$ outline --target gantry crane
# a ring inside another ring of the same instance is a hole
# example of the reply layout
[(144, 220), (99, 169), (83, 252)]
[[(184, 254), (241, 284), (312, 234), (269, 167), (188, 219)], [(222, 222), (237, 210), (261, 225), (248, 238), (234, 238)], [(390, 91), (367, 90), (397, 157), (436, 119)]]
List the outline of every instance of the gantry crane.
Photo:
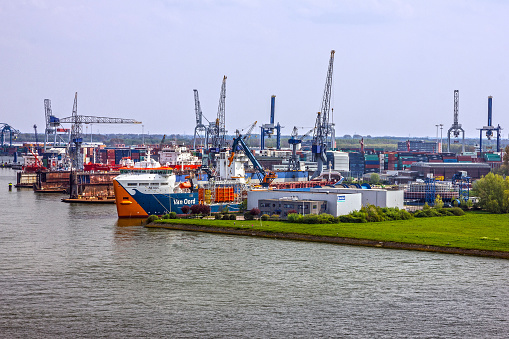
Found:
[(12, 146), (12, 142), (13, 138), (15, 140), (20, 133), (20, 131), (14, 128), (6, 123), (0, 123), (0, 133), (1, 139), (0, 146), (5, 146), (6, 141), (5, 139), (5, 135), (8, 134), (9, 136), (9, 146)]
[(461, 126), (458, 122), (459, 100), (459, 90), (454, 90), (454, 120), (453, 124), (450, 128), (449, 127), (447, 139), (448, 137), (448, 147), (447, 149), (450, 153), (451, 133), (453, 134), (455, 138), (459, 138), (460, 132), (462, 133), (462, 153), (466, 152), (465, 151), (465, 133)]
[(331, 147), (331, 145), (334, 141), (334, 133), (333, 131), (334, 125), (330, 120), (330, 101), (332, 86), (333, 64), (335, 51), (332, 49), (330, 56), (329, 64), (326, 81), (324, 93), (322, 101), (321, 112), (318, 111), (315, 125), (312, 148), (313, 161), (317, 162), (318, 167), (316, 172), (313, 174), (312, 178), (319, 176), (323, 170), (323, 164), (326, 163), (326, 153), (327, 147)]
[(82, 132), (82, 124), (95, 124), (99, 123), (101, 124), (105, 123), (110, 124), (139, 124), (143, 123), (133, 119), (113, 118), (78, 115), (77, 110), (77, 91), (75, 94), (72, 115), (73, 116), (59, 119), (59, 124), (68, 123), (72, 124), (71, 129), (71, 137), (69, 143), (69, 153), (72, 168), (76, 170), (83, 170), (83, 160), (81, 154), (81, 146), (83, 141)]
[(203, 118), (207, 119), (204, 117), (202, 112), (197, 89), (194, 89), (195, 110), (196, 120), (196, 124), (194, 132), (193, 143), (193, 148), (196, 149), (197, 140), (200, 141), (201, 139), (201, 145), (204, 145), (206, 142), (206, 138), (207, 128), (203, 123)]
[(488, 125), (483, 127), (479, 129), (480, 131), (480, 136), (479, 151), (482, 157), (483, 152), (482, 145), (482, 135), (483, 131), (486, 131), (486, 136), (489, 141), (493, 136), (493, 131), (497, 132), (496, 152), (500, 152), (500, 143), (501, 131), (502, 129), (499, 124), (497, 127), (494, 127), (492, 121), (492, 96), (488, 96)]

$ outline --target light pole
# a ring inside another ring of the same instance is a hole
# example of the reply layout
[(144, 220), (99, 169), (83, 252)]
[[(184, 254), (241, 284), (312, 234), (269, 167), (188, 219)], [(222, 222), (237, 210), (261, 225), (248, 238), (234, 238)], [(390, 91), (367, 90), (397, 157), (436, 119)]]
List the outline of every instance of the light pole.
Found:
[(443, 124), (440, 124), (440, 152), (442, 152), (442, 141), (443, 143), (442, 136)]
[(435, 125), (437, 129), (436, 134), (436, 148), (435, 153), (439, 153), (438, 150), (439, 139), (438, 138), (438, 129), (440, 125), (438, 124)]

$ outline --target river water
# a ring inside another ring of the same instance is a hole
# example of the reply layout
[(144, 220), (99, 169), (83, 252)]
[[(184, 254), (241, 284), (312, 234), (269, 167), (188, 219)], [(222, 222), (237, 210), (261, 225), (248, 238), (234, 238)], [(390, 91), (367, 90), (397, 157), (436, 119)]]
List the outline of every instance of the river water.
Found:
[(0, 338), (76, 338), (204, 337), (209, 338), (238, 337), (242, 338), (293, 337), (426, 338), (505, 338), (509, 336), (509, 260), (429, 253), (255, 238), (142, 228), (139, 220), (117, 220), (114, 205), (90, 206), (61, 203), (62, 195), (38, 194), (26, 189), (8, 191), (8, 182), (15, 183), (15, 171), (0, 168)]

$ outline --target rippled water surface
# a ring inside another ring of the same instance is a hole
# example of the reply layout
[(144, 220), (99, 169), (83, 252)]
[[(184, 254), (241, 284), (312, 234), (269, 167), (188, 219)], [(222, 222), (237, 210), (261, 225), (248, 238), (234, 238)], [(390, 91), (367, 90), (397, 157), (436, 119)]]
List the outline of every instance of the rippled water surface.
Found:
[(117, 338), (162, 337), (327, 337), (504, 338), (509, 336), (509, 264), (507, 260), (313, 243), (149, 229), (139, 226), (140, 221), (117, 220), (114, 205), (88, 206), (61, 203), (61, 195), (37, 194), (28, 189), (8, 191), (8, 182), (15, 182), (15, 171), (0, 168), (0, 338), (99, 337)]

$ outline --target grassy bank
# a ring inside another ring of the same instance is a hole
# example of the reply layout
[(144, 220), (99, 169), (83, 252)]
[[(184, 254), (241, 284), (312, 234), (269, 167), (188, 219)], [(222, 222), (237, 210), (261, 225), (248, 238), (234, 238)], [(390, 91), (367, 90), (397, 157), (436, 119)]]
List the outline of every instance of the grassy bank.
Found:
[(385, 242), (396, 242), (425, 245), (494, 251), (502, 251), (509, 252), (509, 215), (498, 215), (479, 212), (470, 212), (462, 216), (439, 217), (371, 223), (308, 224), (297, 224), (282, 222), (253, 220), (255, 221), (231, 220), (173, 219), (156, 221), (161, 224), (173, 224), (211, 226), (242, 229), (252, 229), (260, 231), (276, 233), (294, 233), (318, 236), (340, 237), (373, 240)]

